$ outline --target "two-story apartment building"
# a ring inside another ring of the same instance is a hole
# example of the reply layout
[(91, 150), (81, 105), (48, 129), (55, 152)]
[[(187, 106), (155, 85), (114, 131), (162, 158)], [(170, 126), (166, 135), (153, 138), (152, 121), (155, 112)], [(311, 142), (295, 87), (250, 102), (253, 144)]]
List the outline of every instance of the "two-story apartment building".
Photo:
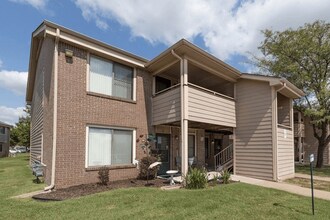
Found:
[(0, 121), (0, 157), (7, 157), (9, 153), (10, 141), (10, 129), (12, 126), (3, 122)]
[(155, 148), (161, 156), (162, 163), (161, 172), (171, 169), (178, 169), (185, 175), (190, 164), (200, 164), (210, 168), (232, 167), (235, 174), (277, 181), (294, 175), (293, 115), (292, 100), (303, 95), (302, 91), (283, 78), (244, 74), (189, 42), (183, 39), (170, 47), (152, 60), (147, 60), (45, 20), (32, 34), (30, 62), (26, 100), (32, 106), (31, 139), (31, 161), (39, 160), (45, 167), (45, 179), (50, 188), (59, 188), (97, 181), (97, 170), (102, 166), (109, 166), (111, 180), (136, 177), (138, 170), (137, 162), (145, 155), (140, 146), (143, 138), (152, 133), (156, 138)]
[[(295, 155), (295, 161), (301, 163), (309, 163), (309, 156), (314, 153), (315, 160), (317, 160), (318, 154), (317, 155), (318, 149), (318, 140), (314, 137), (314, 133), (312, 125), (311, 120), (309, 117), (298, 111), (294, 111), (294, 133)], [(323, 164), (328, 165), (330, 165), (330, 144), (329, 144), (325, 148), (323, 156)]]

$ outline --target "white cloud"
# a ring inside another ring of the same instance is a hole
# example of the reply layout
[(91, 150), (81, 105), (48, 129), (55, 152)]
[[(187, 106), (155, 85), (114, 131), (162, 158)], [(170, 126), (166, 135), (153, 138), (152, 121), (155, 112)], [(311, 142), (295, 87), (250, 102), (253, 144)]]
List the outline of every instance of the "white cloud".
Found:
[(9, 71), (5, 70), (1, 70), (0, 73), (0, 88), (7, 89), (13, 92), (18, 95), (24, 95), (25, 93), (27, 81), (27, 72)]
[(17, 122), (18, 122), (19, 117), (27, 115), (26, 114), (24, 111), (25, 107), (12, 108), (4, 106), (0, 106), (0, 113), (1, 111), (0, 117), (0, 121), (13, 125)]
[(271, 0), (245, 0), (241, 1), (225, 0), (220, 1), (218, 0), (163, 0), (159, 1), (151, 0), (138, 0), (112, 1), (110, 4), (108, 0), (75, 0), (76, 5), (82, 10), (83, 17), (87, 20), (95, 20), (97, 26), (104, 30), (106, 22), (113, 19), (122, 25), (130, 28), (133, 37), (141, 37), (152, 43), (162, 43), (170, 45), (182, 38), (192, 40), (198, 35), (204, 40), (205, 46), (209, 48), (210, 52), (222, 59), (230, 59), (231, 56), (238, 54), (248, 56), (247, 52), (258, 53), (257, 48), (263, 38), (260, 31), (266, 28), (270, 28), (276, 30), (283, 30), (289, 28), (296, 28), (303, 25), (308, 22), (312, 22), (318, 19), (330, 21), (330, 4), (324, 0), (289, 0), (285, 1)]
[(28, 4), (39, 10), (41, 9), (45, 9), (46, 3), (47, 5), (48, 0), (9, 0), (16, 3)]

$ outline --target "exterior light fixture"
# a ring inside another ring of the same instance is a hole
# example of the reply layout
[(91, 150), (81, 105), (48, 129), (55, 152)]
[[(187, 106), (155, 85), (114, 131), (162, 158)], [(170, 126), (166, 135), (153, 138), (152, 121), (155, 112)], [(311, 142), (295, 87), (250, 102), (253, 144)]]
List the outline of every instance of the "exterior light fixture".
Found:
[(71, 58), (73, 57), (73, 51), (68, 49), (65, 49), (65, 56)]

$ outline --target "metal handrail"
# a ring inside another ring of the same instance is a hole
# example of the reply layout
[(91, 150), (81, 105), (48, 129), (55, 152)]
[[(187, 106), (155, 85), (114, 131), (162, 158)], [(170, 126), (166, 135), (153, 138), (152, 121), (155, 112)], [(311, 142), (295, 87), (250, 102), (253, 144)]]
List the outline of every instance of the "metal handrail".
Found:
[(194, 87), (198, 89), (214, 95), (217, 96), (218, 96), (234, 101), (236, 100), (232, 97), (216, 92), (212, 90), (207, 89), (203, 87), (190, 83), (188, 83), (188, 86)]
[(158, 92), (154, 94), (154, 96), (164, 93), (168, 91), (172, 90), (177, 87), (181, 85), (180, 84), (181, 83), (176, 84), (172, 86)]
[(215, 155), (214, 154), (214, 159), (215, 171), (219, 165), (222, 165), (226, 163), (232, 159), (233, 157), (233, 144), (230, 144), (225, 148)]

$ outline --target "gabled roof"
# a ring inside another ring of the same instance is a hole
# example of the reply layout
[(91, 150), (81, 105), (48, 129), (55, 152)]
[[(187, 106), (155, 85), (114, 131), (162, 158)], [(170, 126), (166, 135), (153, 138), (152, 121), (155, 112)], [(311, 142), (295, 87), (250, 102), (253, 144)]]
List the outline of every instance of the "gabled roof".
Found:
[[(70, 43), (86, 49), (86, 50), (101, 54), (112, 57), (115, 61), (124, 62), (132, 66), (138, 66), (143, 68), (145, 64), (148, 60), (118, 48), (109, 45), (105, 43), (72, 30), (51, 22), (46, 20), (44, 20), (32, 34), (31, 40), (30, 53), (30, 57), (29, 70), (26, 94), (26, 101), (28, 102), (32, 101), (32, 97), (34, 85), (35, 78), (38, 53), (39, 53), (42, 39), (47, 36), (53, 38), (58, 37), (61, 41)], [(59, 33), (56, 31), (59, 30)]]
[(263, 75), (251, 74), (247, 73), (243, 73), (241, 76), (242, 79), (246, 79), (253, 80), (268, 82), (270, 86), (279, 86), (280, 92), (281, 93), (286, 96), (294, 99), (299, 98), (306, 95), (305, 94), (305, 93), (290, 82), (287, 79), (274, 76)]
[(170, 66), (177, 62), (178, 62), (178, 58), (173, 55), (173, 52), (182, 58), (185, 57), (192, 63), (197, 62), (204, 65), (211, 69), (215, 70), (215, 74), (218, 74), (223, 77), (231, 81), (236, 81), (241, 75), (240, 71), (227, 64), (219, 59), (186, 40), (182, 39), (167, 49), (159, 55), (150, 61), (145, 65), (146, 69), (151, 72), (154, 72), (160, 69), (163, 69)]
[(9, 127), (10, 128), (14, 126), (8, 124), (1, 121), (0, 122), (0, 126), (7, 127)]

